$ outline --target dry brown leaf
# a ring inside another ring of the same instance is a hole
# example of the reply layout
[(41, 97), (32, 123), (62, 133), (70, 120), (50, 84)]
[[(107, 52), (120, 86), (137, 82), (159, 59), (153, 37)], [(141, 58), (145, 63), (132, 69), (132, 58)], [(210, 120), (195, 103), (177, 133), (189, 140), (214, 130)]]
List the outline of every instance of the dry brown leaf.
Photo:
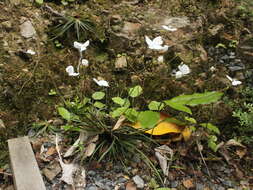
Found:
[(58, 152), (56, 151), (55, 147), (51, 147), (47, 150), (46, 155), (49, 156), (50, 156)]
[(73, 155), (73, 154), (77, 148), (79, 143), (84, 141), (87, 140), (88, 136), (88, 134), (84, 132), (80, 132), (79, 137), (74, 143), (67, 151), (64, 155), (63, 157), (65, 158)]
[(84, 155), (84, 157), (88, 157), (92, 155), (95, 150), (96, 146), (96, 144), (94, 143), (90, 143), (86, 148)]
[(183, 185), (188, 189), (193, 188), (196, 186), (193, 184), (193, 180), (191, 179), (186, 179), (188, 180), (184, 180), (183, 183)]
[(236, 150), (236, 154), (238, 155), (240, 159), (244, 157), (246, 155), (247, 151), (247, 150), (245, 147), (244, 149), (240, 148)]
[(117, 122), (116, 123), (112, 130), (116, 130), (120, 128), (122, 125), (122, 124), (125, 120), (126, 119), (125, 116), (121, 115)]
[(136, 185), (132, 182), (128, 182), (126, 185), (126, 190), (137, 190), (137, 189)]
[(174, 154), (173, 150), (166, 145), (162, 145), (162, 146), (155, 148), (155, 155), (157, 158), (159, 162), (161, 168), (165, 176), (168, 176), (169, 168), (170, 164), (167, 162), (171, 162), (172, 160), (173, 154)]

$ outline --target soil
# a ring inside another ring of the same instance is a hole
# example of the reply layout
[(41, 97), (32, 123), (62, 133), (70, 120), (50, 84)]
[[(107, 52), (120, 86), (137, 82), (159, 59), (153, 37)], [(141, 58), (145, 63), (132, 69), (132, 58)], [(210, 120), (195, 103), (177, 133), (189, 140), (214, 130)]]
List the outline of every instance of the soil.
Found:
[[(151, 1), (133, 0), (118, 1), (108, 0), (91, 0), (70, 2), (65, 6), (59, 1), (46, 1), (41, 6), (32, 1), (22, 0), (1, 0), (0, 5), (0, 44), (0, 185), (0, 189), (12, 189), (12, 176), (5, 173), (11, 173), (8, 158), (7, 139), (27, 135), (32, 136), (34, 124), (44, 121), (57, 122), (58, 117), (56, 106), (62, 104), (64, 100), (80, 97), (89, 96), (99, 88), (92, 79), (100, 77), (109, 82), (108, 96), (123, 94), (127, 88), (136, 85), (141, 85), (144, 91), (143, 96), (137, 103), (137, 107), (144, 109), (146, 104), (153, 100), (158, 101), (171, 98), (181, 94), (190, 94), (195, 92), (216, 91), (223, 91), (225, 94), (222, 100), (214, 104), (195, 108), (193, 116), (200, 122), (208, 121), (218, 126), (223, 134), (219, 137), (224, 143), (238, 135), (235, 127), (232, 132), (230, 128), (239, 125), (237, 120), (232, 117), (232, 112), (243, 104), (244, 99), (241, 94), (244, 89), (253, 87), (253, 43), (252, 8), (252, 3), (248, 1), (237, 2), (232, 0), (205, 0), (201, 1), (193, 0), (184, 1), (166, 0)], [(209, 150), (204, 152), (204, 158), (212, 158), (204, 162), (197, 148), (189, 155), (191, 144), (181, 142), (172, 145), (179, 158), (174, 160), (166, 183), (167, 187), (178, 189), (248, 189), (253, 188), (252, 152), (248, 151), (243, 158), (238, 157), (235, 149), (231, 148), (229, 153), (225, 152), (213, 153)], [(124, 188), (131, 182), (136, 189), (133, 177), (138, 175), (145, 180), (145, 189), (154, 189), (150, 183), (154, 176), (149, 169), (140, 169), (146, 167), (139, 161), (130, 162), (128, 170), (118, 164), (114, 165), (109, 161), (102, 164), (109, 165), (105, 171), (103, 165), (95, 164), (88, 166), (87, 189), (105, 189), (106, 183), (109, 189)], [(95, 30), (86, 32), (78, 40), (75, 32), (71, 30), (68, 34), (52, 40), (53, 35), (52, 29), (58, 22), (57, 15), (71, 16), (75, 18), (83, 17), (96, 24)], [(65, 70), (68, 65), (78, 66), (79, 53), (73, 46), (74, 40), (82, 41), (90, 39), (90, 45), (84, 53), (84, 58), (89, 60), (89, 67), (81, 67), (79, 77), (69, 77)], [(145, 41), (145, 35), (152, 39), (161, 35), (165, 43), (170, 48), (165, 52), (149, 50)], [(188, 65), (191, 69), (191, 73), (177, 80), (172, 74), (181, 62)], [(67, 189), (66, 184), (60, 182), (60, 174), (52, 182), (44, 176), (48, 189)], [(226, 75), (242, 81), (242, 85), (232, 86)], [(48, 167), (57, 157), (56, 153), (49, 161), (40, 165), (41, 169)], [(166, 30), (161, 26), (171, 24), (178, 29), (174, 32)], [(26, 35), (22, 33), (23, 23), (31, 22)], [(40, 138), (47, 138), (47, 132), (34, 139), (34, 142), (41, 142)], [(49, 148), (55, 144), (52, 140), (47, 139), (42, 143), (50, 142)], [(158, 62), (158, 56), (163, 56), (164, 62)], [(33, 50), (35, 55), (28, 54), (26, 50)], [(171, 115), (176, 113), (166, 109)], [(239, 8), (246, 4), (246, 9)], [(231, 102), (237, 103), (231, 107)], [(225, 159), (228, 154), (231, 159)], [(253, 146), (247, 145), (249, 150)]]

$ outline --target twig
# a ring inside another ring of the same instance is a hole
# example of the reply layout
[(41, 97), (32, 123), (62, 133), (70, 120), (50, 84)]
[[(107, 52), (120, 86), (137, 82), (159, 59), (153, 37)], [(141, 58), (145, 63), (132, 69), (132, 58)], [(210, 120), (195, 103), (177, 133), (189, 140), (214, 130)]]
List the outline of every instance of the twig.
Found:
[(202, 153), (202, 151), (200, 147), (200, 145), (198, 141), (195, 142), (197, 142), (197, 146), (200, 154), (203, 162), (207, 170), (208, 176), (211, 177), (210, 172), (208, 168)]
[(61, 17), (65, 18), (65, 15), (58, 12), (53, 9), (53, 8), (46, 4), (46, 5), (43, 6), (43, 8), (55, 15)]

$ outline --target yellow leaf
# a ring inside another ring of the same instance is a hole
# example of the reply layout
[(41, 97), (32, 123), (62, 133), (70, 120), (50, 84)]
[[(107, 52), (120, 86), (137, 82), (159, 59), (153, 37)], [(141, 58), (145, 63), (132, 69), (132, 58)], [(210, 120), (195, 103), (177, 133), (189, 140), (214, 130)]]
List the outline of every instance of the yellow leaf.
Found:
[[(158, 122), (157, 126), (156, 126), (152, 129), (145, 131), (145, 133), (150, 134), (155, 136), (169, 134), (173, 133), (178, 134), (180, 134), (177, 138), (172, 141), (178, 141), (182, 139), (182, 136), (186, 142), (190, 137), (191, 136), (191, 132), (189, 128), (184, 126), (179, 126), (173, 123), (171, 123), (167, 121), (162, 121), (170, 116), (167, 115), (162, 113), (160, 113), (160, 118)], [(129, 126), (133, 126), (131, 127), (138, 129), (142, 129), (140, 122), (138, 122)]]

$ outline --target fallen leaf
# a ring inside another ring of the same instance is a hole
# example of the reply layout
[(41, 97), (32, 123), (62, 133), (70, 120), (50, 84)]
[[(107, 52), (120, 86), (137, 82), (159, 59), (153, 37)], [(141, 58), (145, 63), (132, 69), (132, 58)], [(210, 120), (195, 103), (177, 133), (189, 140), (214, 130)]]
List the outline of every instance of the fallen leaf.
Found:
[(4, 129), (6, 128), (4, 123), (2, 119), (0, 119), (0, 130), (1, 128)]
[(246, 155), (247, 151), (247, 150), (245, 147), (244, 149), (240, 148), (236, 150), (236, 154), (238, 155), (240, 159), (244, 157)]
[(155, 155), (157, 158), (159, 162), (161, 168), (165, 176), (168, 176), (169, 168), (170, 164), (168, 164), (168, 160), (170, 163), (172, 160), (173, 154), (174, 154), (172, 149), (170, 148), (166, 145), (162, 145), (162, 146), (155, 148)]
[(90, 143), (86, 148), (84, 155), (84, 157), (88, 157), (92, 155), (95, 150), (96, 146), (96, 144), (94, 143)]
[(137, 190), (137, 189), (136, 185), (132, 182), (128, 182), (126, 185), (126, 190)]
[(51, 147), (47, 150), (46, 155), (46, 156), (50, 156), (56, 153), (57, 152), (55, 148), (56, 147)]
[[(155, 136), (169, 134), (174, 134), (172, 133), (178, 134), (182, 134), (182, 136), (180, 137), (176, 139), (176, 141), (181, 140), (181, 139), (183, 136), (184, 140), (188, 140), (190, 138), (191, 134), (191, 133), (190, 129), (186, 126), (180, 126), (170, 122), (164, 120), (171, 117), (168, 116), (168, 115), (161, 113), (160, 114), (160, 118), (157, 125), (153, 128), (149, 130), (148, 130), (144, 132)], [(140, 122), (138, 122), (129, 126), (133, 126), (131, 127), (138, 129), (142, 129)]]
[(124, 117), (126, 116), (121, 115), (117, 122), (116, 123), (112, 130), (117, 130), (119, 127), (120, 129), (120, 127), (126, 118)]
[(183, 185), (188, 189), (193, 188), (195, 187), (193, 183), (193, 180), (192, 179), (188, 179), (183, 181)]
[(79, 143), (84, 141), (87, 140), (88, 136), (88, 134), (84, 132), (80, 132), (79, 137), (74, 143), (67, 151), (64, 155), (63, 157), (65, 157), (65, 158), (73, 155), (73, 154), (77, 148)]
[[(79, 174), (79, 178), (81, 176), (83, 182), (77, 181), (77, 185), (83, 184), (84, 186), (80, 187), (83, 189), (84, 188), (86, 184), (85, 177), (85, 170), (81, 167), (76, 164), (73, 163), (67, 164), (64, 163), (61, 156), (58, 143), (58, 134), (56, 134), (55, 141), (56, 146), (56, 150), (58, 154), (59, 158), (59, 162), (61, 166), (62, 170), (62, 176), (60, 180), (63, 181), (68, 184), (74, 186), (74, 190), (75, 188), (75, 183), (78, 178), (74, 180), (74, 174)], [(84, 179), (83, 177), (84, 175)]]

